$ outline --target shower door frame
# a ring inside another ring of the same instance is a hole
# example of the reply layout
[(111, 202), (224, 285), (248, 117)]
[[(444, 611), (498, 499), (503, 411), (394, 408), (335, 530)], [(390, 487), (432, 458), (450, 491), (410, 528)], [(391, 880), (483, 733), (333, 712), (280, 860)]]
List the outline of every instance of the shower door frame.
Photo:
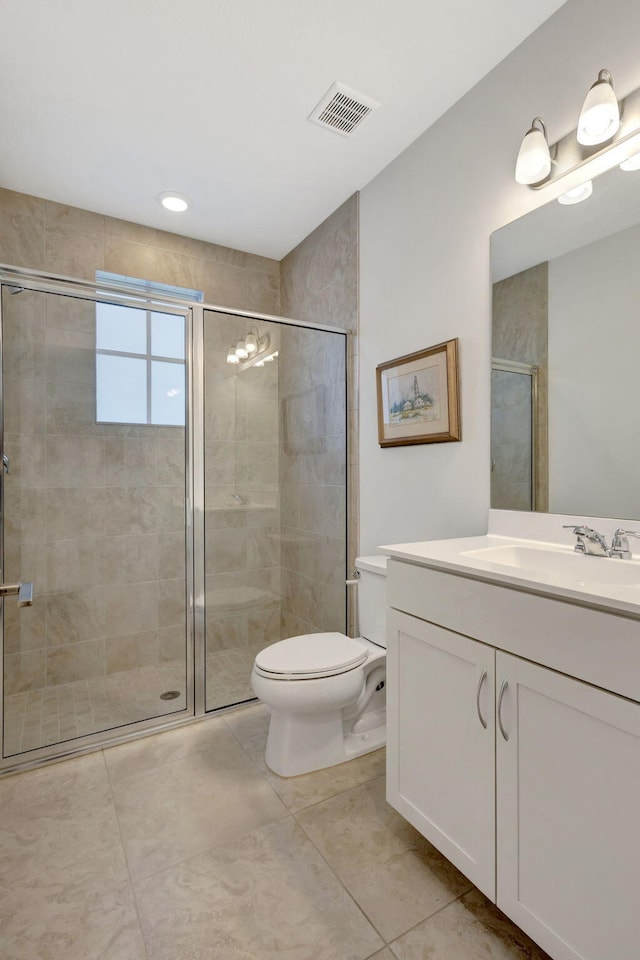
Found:
[[(4, 746), (0, 751), (0, 777), (137, 739), (143, 736), (176, 728), (236, 709), (236, 703), (206, 711), (206, 651), (205, 618), (206, 612), (204, 434), (204, 317), (209, 311), (226, 315), (337, 334), (344, 338), (345, 370), (345, 529), (346, 548), (345, 581), (355, 543), (350, 546), (351, 462), (349, 415), (353, 400), (351, 375), (353, 332), (337, 327), (252, 311), (152, 294), (144, 288), (125, 288), (110, 283), (88, 281), (0, 263), (0, 287), (13, 287), (123, 306), (141, 307), (141, 301), (152, 306), (155, 311), (184, 317), (186, 328), (185, 366), (186, 382), (185, 459), (186, 663), (186, 705), (184, 710), (139, 721), (55, 743), (4, 758)], [(0, 732), (4, 741), (4, 618), (0, 614), (0, 668), (3, 684), (0, 694)], [(0, 295), (0, 452), (4, 445), (4, 402), (2, 375), (2, 299)], [(4, 577), (4, 513), (0, 510), (0, 569)], [(345, 624), (349, 624), (349, 595), (345, 584), (344, 602)], [(0, 498), (4, 493), (4, 478), (0, 476)]]

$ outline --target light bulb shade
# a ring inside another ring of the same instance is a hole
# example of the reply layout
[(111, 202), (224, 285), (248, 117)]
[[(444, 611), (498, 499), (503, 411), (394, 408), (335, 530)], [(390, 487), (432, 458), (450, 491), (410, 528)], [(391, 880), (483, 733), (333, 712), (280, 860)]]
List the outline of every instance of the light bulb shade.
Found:
[(584, 145), (592, 145), (604, 142), (612, 137), (618, 129), (620, 124), (620, 115), (618, 102), (613, 89), (611, 74), (606, 70), (601, 70), (596, 81), (588, 92), (581, 110), (577, 131), (578, 142)]
[(244, 340), (238, 340), (235, 345), (235, 353), (236, 357), (240, 360), (245, 360), (249, 356)]
[(524, 137), (521, 144), (516, 161), (515, 178), (518, 183), (528, 185), (540, 183), (548, 176), (551, 170), (551, 159), (546, 136), (546, 129), (543, 121), (538, 117), (533, 120), (531, 127)]
[(624, 171), (635, 171), (640, 170), (640, 151), (630, 157), (619, 164), (620, 169)]
[(235, 347), (233, 346), (229, 349), (226, 360), (230, 364), (238, 364), (240, 359), (236, 356)]
[(246, 335), (244, 341), (244, 345), (246, 350), (248, 354), (252, 354), (256, 352), (258, 348), (257, 340), (255, 335), (252, 332)]
[(559, 203), (565, 205), (571, 205), (579, 203), (587, 199), (592, 195), (593, 189), (592, 181), (589, 180), (584, 183), (562, 195), (557, 198)]

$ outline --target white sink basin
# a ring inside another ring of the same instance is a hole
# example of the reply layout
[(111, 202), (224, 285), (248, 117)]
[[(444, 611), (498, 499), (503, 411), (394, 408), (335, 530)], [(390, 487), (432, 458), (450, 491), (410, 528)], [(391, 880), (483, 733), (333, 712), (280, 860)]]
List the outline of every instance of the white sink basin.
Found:
[(465, 556), (477, 560), (509, 567), (520, 572), (531, 572), (541, 576), (569, 578), (582, 585), (595, 584), (602, 584), (640, 587), (640, 561), (588, 556), (560, 548), (511, 544), (505, 544), (460, 552), (460, 556)]

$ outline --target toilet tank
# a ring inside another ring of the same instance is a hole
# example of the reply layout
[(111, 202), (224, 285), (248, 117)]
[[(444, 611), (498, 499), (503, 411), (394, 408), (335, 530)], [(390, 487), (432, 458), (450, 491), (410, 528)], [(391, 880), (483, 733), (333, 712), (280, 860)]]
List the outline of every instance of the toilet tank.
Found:
[(359, 628), (360, 635), (378, 645), (386, 648), (387, 644), (386, 629), (386, 577), (388, 557), (380, 555), (356, 558), (355, 565), (360, 574), (357, 589)]

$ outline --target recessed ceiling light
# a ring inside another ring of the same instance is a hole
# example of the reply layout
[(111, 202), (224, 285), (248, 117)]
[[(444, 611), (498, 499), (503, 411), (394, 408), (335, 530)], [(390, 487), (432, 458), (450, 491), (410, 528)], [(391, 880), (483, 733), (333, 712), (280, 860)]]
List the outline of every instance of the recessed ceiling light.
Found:
[(160, 193), (157, 198), (166, 209), (175, 212), (183, 212), (187, 210), (189, 205), (187, 198), (177, 192), (167, 191), (166, 192)]

